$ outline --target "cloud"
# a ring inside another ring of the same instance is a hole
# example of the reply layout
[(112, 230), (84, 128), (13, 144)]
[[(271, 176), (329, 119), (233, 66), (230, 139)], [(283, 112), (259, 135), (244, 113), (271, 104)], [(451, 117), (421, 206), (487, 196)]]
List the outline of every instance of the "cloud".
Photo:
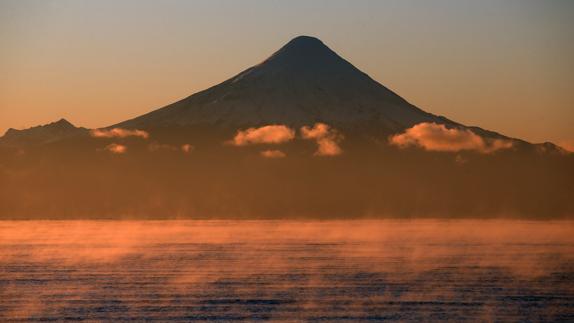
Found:
[(293, 140), (295, 137), (295, 131), (284, 125), (268, 125), (257, 128), (250, 128), (246, 130), (239, 130), (233, 139), (229, 143), (236, 146), (243, 146), (253, 144), (278, 144), (287, 142)]
[(127, 152), (127, 146), (119, 144), (113, 143), (103, 148), (106, 150), (114, 154), (123, 154)]
[(180, 146), (176, 146), (168, 144), (163, 144), (156, 141), (154, 141), (148, 145), (148, 150), (152, 152), (165, 151), (180, 151), (187, 154), (188, 153), (192, 152), (194, 150), (194, 146), (190, 144), (184, 144)]
[(307, 126), (302, 127), (300, 131), (303, 139), (315, 140), (318, 146), (318, 148), (314, 155), (319, 156), (334, 156), (339, 155), (343, 152), (338, 143), (344, 138), (339, 132), (332, 128), (328, 125), (323, 123), (316, 123), (312, 128)]
[(145, 131), (136, 129), (132, 130), (120, 128), (114, 128), (110, 129), (94, 129), (90, 131), (90, 136), (97, 138), (124, 138), (132, 136), (135, 137), (139, 137), (145, 139), (149, 138), (149, 133)]
[(182, 152), (186, 153), (190, 153), (196, 148), (190, 144), (183, 144), (182, 146), (181, 144), (181, 148), (180, 146)]
[(403, 148), (414, 146), (420, 147), (428, 151), (435, 151), (456, 152), (464, 150), (474, 151), (481, 153), (491, 153), (498, 150), (512, 148), (512, 141), (501, 139), (486, 139), (476, 134), (468, 129), (453, 128), (449, 129), (444, 124), (430, 123), (420, 123), (408, 129), (404, 133), (396, 135), (390, 137), (389, 142), (393, 145)]
[(265, 150), (260, 153), (261, 155), (262, 156), (266, 158), (282, 158), (286, 157), (286, 154), (280, 150)]

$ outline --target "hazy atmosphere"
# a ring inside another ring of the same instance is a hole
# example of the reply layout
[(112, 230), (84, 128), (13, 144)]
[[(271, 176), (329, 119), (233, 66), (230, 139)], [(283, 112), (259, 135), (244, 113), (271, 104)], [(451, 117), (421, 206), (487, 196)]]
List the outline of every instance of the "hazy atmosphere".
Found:
[(193, 321), (354, 322), (377, 321), (418, 322), (574, 322), (574, 41), (574, 1), (465, 0), (407, 1), (302, 1), (0, 0), (0, 322), (82, 321), (137, 321), (186, 322)]
[(574, 128), (570, 125), (574, 119), (574, 43), (571, 38), (574, 27), (574, 1), (445, 1), (144, 1), (138, 0), (110, 1), (21, 1), (0, 0), (0, 134), (11, 127), (21, 129), (65, 118), (76, 125), (93, 128), (107, 126), (152, 110), (214, 85), (263, 60), (271, 53), (297, 35), (316, 36), (360, 69), (419, 107), (469, 125), (474, 125), (533, 142), (551, 141), (570, 149), (574, 148)]

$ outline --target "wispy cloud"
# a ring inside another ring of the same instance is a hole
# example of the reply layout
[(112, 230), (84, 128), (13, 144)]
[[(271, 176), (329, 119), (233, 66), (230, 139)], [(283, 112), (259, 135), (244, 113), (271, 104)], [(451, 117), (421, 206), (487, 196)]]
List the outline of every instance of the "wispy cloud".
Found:
[(106, 150), (114, 154), (123, 154), (127, 152), (127, 146), (115, 143), (112, 143), (104, 148), (104, 150)]
[(149, 138), (149, 133), (145, 131), (136, 129), (132, 130), (120, 128), (113, 128), (111, 129), (94, 129), (90, 131), (90, 136), (97, 138), (118, 138), (135, 137), (139, 137), (145, 139)]
[(184, 153), (190, 153), (194, 150), (194, 146), (190, 144), (184, 144), (180, 146), (178, 146), (167, 144), (160, 143), (156, 141), (154, 141), (148, 145), (148, 150), (152, 152), (169, 151), (180, 151)]
[(453, 128), (447, 128), (444, 124), (430, 123), (420, 123), (406, 130), (404, 133), (392, 136), (389, 140), (391, 144), (401, 148), (412, 147), (420, 147), (428, 151), (435, 151), (456, 152), (464, 150), (482, 153), (491, 153), (498, 150), (512, 148), (512, 141), (503, 139), (486, 139), (476, 134), (469, 129)]
[(344, 138), (339, 132), (332, 128), (328, 125), (323, 123), (317, 123), (312, 127), (305, 126), (301, 128), (301, 134), (303, 139), (315, 140), (318, 146), (318, 148), (314, 155), (319, 156), (334, 156), (339, 155), (343, 152), (338, 143)]
[(282, 158), (286, 157), (286, 155), (283, 151), (279, 150), (265, 150), (260, 153), (261, 155), (262, 156), (266, 158)]
[(182, 146), (181, 144), (181, 148), (180, 146), (182, 152), (186, 153), (190, 153), (196, 148), (193, 145), (189, 144), (183, 144)]
[(239, 130), (233, 139), (229, 143), (236, 146), (243, 146), (253, 144), (278, 144), (287, 142), (293, 140), (295, 137), (295, 131), (292, 129), (284, 125), (269, 125), (256, 128), (250, 128), (246, 130)]

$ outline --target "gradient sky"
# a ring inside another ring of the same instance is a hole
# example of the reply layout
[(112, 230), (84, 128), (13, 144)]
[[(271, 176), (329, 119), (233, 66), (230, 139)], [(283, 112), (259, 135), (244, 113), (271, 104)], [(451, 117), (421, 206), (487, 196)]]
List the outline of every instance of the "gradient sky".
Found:
[(443, 115), (465, 124), (478, 126), (535, 142), (550, 141), (574, 146), (574, 1), (485, 0), (393, 1), (287, 1), (255, 0), (245, 1), (55, 0), (0, 0), (0, 133), (10, 127), (21, 128), (51, 122), (63, 117), (77, 125), (92, 127), (106, 126), (158, 108), (222, 81), (259, 62), (297, 35), (314, 35), (367, 74), (426, 111)]

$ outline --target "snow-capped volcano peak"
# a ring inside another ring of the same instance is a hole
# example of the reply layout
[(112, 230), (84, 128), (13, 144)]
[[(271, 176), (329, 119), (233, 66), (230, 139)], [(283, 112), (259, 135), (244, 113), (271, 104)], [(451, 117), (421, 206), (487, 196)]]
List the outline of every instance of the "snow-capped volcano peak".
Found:
[(283, 124), (297, 127), (318, 122), (324, 122), (340, 129), (368, 129), (383, 133), (391, 133), (402, 130), (421, 122), (439, 122), (444, 123), (449, 121), (425, 112), (413, 106), (393, 92), (371, 78), (338, 55), (317, 38), (306, 36), (300, 36), (293, 39), (264, 61), (215, 86), (160, 109), (116, 125), (125, 128), (154, 128), (158, 127), (207, 125), (217, 127), (234, 128), (272, 124)]
[(267, 59), (263, 64), (274, 64), (292, 67), (310, 67), (314, 64), (322, 64), (337, 63), (338, 60), (342, 60), (339, 56), (318, 39), (310, 36), (299, 36), (290, 41)]

